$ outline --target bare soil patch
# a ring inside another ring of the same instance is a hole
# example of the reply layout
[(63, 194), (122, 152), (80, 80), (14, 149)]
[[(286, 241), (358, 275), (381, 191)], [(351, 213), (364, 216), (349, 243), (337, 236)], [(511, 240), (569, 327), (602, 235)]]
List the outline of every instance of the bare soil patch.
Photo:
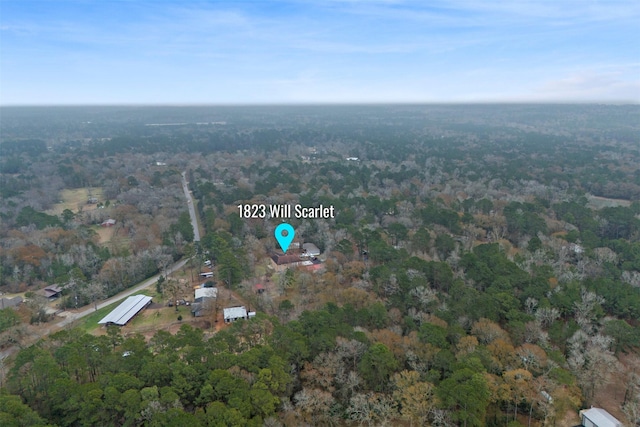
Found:
[(623, 368), (614, 373), (604, 387), (599, 388), (596, 392), (591, 405), (597, 407), (603, 408), (616, 418), (621, 421), (623, 425), (631, 425), (626, 418), (621, 409), (625, 395), (626, 385), (629, 379), (625, 372), (632, 371), (634, 366), (640, 366), (640, 355), (631, 353), (627, 354), (622, 353), (617, 356)]
[(105, 227), (95, 226), (97, 227), (93, 227), (99, 237), (99, 241), (98, 243), (102, 244), (110, 242), (114, 235), (114, 231), (115, 231), (114, 227)]
[(567, 411), (562, 419), (558, 420), (557, 425), (560, 427), (574, 427), (572, 426), (580, 425), (580, 418), (577, 412), (570, 410), (571, 411)]
[(146, 308), (149, 309), (157, 309), (164, 308), (164, 305), (154, 302), (153, 302)]

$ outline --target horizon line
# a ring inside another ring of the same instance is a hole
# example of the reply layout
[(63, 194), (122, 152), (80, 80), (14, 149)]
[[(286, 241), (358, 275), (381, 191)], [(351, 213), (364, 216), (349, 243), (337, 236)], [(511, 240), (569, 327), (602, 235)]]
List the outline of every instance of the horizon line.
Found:
[(149, 103), (124, 102), (120, 103), (79, 103), (7, 104), (0, 104), (0, 108), (21, 108), (86, 107), (275, 107), (298, 106), (411, 106), (434, 105), (615, 105), (619, 106), (626, 105), (631, 106), (640, 105), (640, 100), (552, 100), (488, 100), (484, 101), (426, 101), (422, 102), (412, 101), (377, 101), (367, 102), (347, 101), (343, 102), (337, 101), (329, 102), (325, 101), (275, 102), (249, 102), (227, 103), (187, 103), (183, 102)]

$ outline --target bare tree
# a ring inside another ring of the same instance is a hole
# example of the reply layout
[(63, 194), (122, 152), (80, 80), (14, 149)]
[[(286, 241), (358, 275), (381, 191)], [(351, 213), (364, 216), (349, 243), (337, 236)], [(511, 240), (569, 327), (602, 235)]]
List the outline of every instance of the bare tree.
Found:
[(593, 322), (595, 321), (598, 310), (605, 301), (604, 298), (583, 288), (581, 290), (581, 300), (573, 303), (575, 308), (574, 313), (576, 321), (581, 328), (587, 332), (589, 332), (593, 327)]
[(618, 362), (610, 349), (613, 338), (599, 334), (592, 336), (587, 335), (581, 328), (568, 340), (570, 345), (568, 363), (587, 399), (592, 399), (596, 389), (603, 386), (608, 381), (609, 377), (618, 366)]

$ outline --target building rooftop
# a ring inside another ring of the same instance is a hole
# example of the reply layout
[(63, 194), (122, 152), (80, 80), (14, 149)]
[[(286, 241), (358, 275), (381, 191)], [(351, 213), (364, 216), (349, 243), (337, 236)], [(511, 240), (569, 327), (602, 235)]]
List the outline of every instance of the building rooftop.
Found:
[(0, 309), (3, 309), (16, 306), (23, 302), (23, 298), (21, 296), (17, 296), (13, 298), (0, 298)]
[(585, 418), (585, 417), (590, 421), (597, 427), (622, 427), (622, 423), (605, 410), (601, 408), (595, 408), (591, 408), (586, 410), (580, 411), (582, 417)]
[(194, 297), (195, 299), (200, 298), (217, 298), (218, 289), (215, 287), (207, 288), (201, 287), (203, 288), (196, 288)]
[(289, 255), (275, 254), (271, 257), (272, 259), (276, 265), (282, 265), (296, 263), (301, 262), (300, 256), (296, 255)]
[(311, 243), (304, 243), (303, 246), (303, 252), (304, 250), (303, 256), (308, 256), (312, 257), (320, 255), (320, 251), (318, 247), (315, 244)]
[(140, 311), (150, 303), (152, 299), (150, 296), (142, 295), (137, 295), (133, 296), (130, 296), (106, 316), (97, 323), (102, 324), (115, 324), (121, 326), (125, 325), (130, 320)]
[(239, 307), (224, 308), (223, 312), (225, 321), (227, 319), (247, 318), (247, 312), (245, 306), (241, 306)]
[(45, 297), (49, 298), (58, 296), (62, 291), (64, 289), (58, 285), (52, 285), (45, 287), (41, 292)]

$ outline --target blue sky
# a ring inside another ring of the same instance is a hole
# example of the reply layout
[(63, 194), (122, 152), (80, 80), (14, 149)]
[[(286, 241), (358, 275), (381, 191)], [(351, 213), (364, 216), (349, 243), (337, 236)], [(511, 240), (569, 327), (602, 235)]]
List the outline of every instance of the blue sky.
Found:
[(640, 1), (603, 0), (383, 1), (334, 0), (324, 1), (61, 1), (0, 0), (0, 105), (65, 104), (201, 104), (451, 102), (640, 102)]

